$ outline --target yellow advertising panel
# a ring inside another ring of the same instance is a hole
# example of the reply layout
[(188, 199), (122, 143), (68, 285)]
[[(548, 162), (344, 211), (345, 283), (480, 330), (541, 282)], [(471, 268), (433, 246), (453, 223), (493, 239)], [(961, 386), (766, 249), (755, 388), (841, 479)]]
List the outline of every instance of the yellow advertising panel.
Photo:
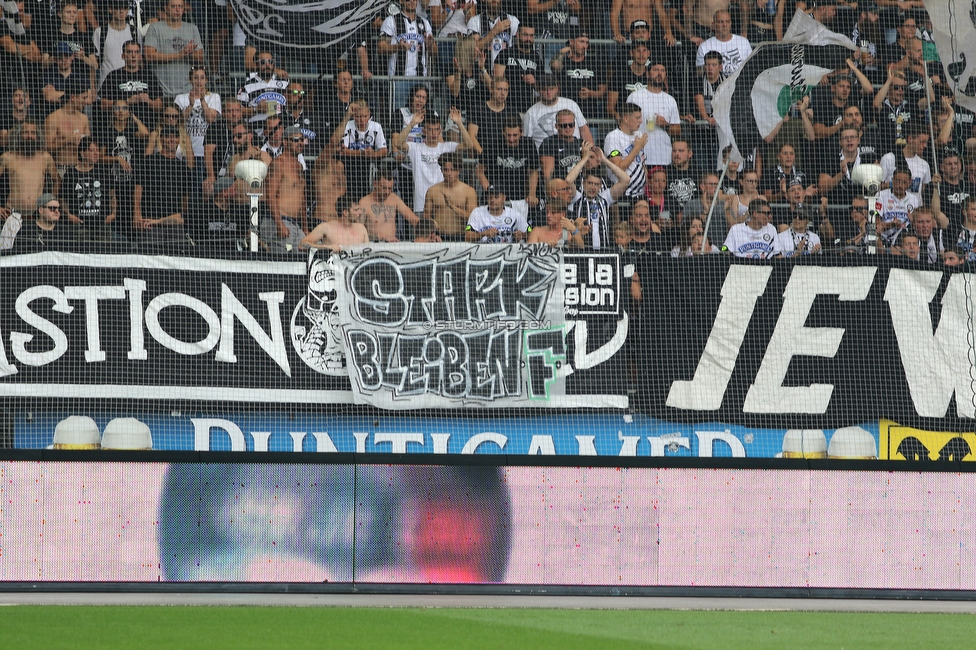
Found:
[(918, 461), (976, 461), (976, 433), (938, 432), (930, 431), (903, 426), (889, 420), (881, 420), (879, 424), (880, 443), (879, 448), (879, 459)]

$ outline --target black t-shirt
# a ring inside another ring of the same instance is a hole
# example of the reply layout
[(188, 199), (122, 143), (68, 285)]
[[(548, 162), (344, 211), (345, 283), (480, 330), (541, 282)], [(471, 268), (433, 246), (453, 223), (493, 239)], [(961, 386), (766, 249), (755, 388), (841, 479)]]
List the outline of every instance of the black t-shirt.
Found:
[(203, 208), (198, 218), (192, 220), (191, 234), (196, 242), (206, 244), (216, 249), (231, 251), (237, 250), (237, 241), (245, 239), (248, 235), (248, 207), (231, 203), (228, 210), (222, 210), (212, 202), (208, 202)]
[(565, 141), (557, 135), (546, 137), (539, 149), (539, 157), (552, 157), (555, 163), (552, 177), (564, 179), (568, 173), (581, 159), (582, 140), (576, 137), (571, 141)]
[(640, 74), (635, 74), (629, 65), (616, 69), (613, 76), (611, 89), (618, 93), (617, 107), (618, 109), (627, 99), (631, 93), (639, 89), (646, 89), (649, 83), (649, 78), (647, 75), (649, 68), (645, 67)]
[[(211, 145), (215, 146), (213, 157), (213, 169), (216, 177), (226, 175), (226, 168), (229, 164), (235, 152), (232, 134), (229, 128), (228, 122), (222, 117), (218, 117), (216, 121), (207, 129), (204, 140), (204, 146)], [(220, 173), (223, 169), (224, 173)]]
[(878, 136), (878, 143), (882, 154), (892, 150), (897, 146), (904, 146), (908, 125), (917, 121), (919, 125), (924, 125), (924, 117), (920, 118), (916, 117), (917, 109), (913, 109), (907, 100), (897, 107), (893, 107), (887, 98), (881, 110), (876, 113), (876, 120)]
[(67, 216), (63, 215), (56, 224), (53, 230), (44, 230), (37, 225), (36, 221), (25, 219), (23, 224), (14, 241), (13, 252), (27, 252), (45, 250), (56, 250), (66, 248), (75, 242), (76, 232), (69, 226)]
[(185, 162), (174, 158), (168, 158), (159, 153), (145, 157), (137, 170), (136, 183), (143, 188), (141, 206), (143, 219), (158, 219), (183, 211), (182, 200), (192, 182), (190, 171)]
[(57, 69), (49, 70), (42, 78), (40, 84), (41, 89), (49, 85), (57, 91), (66, 93), (55, 102), (50, 102), (42, 98), (39, 104), (44, 106), (49, 113), (65, 105), (70, 97), (66, 90), (69, 86), (77, 88), (89, 88), (90, 78), (87, 72), (82, 70), (83, 63), (75, 62), (68, 77), (64, 77)]
[[(105, 155), (120, 158), (129, 163), (134, 171), (142, 162), (145, 140), (138, 137), (138, 128), (133, 121), (129, 120), (124, 131), (117, 131), (112, 124), (96, 132), (96, 138), (99, 145), (105, 149)], [(111, 164), (112, 183), (117, 191), (128, 196), (134, 186), (134, 172), (126, 171), (118, 164)], [(120, 196), (120, 201), (124, 200)]]
[[(9, 131), (22, 122), (23, 121), (15, 119), (11, 110), (0, 114), (0, 131)], [(27, 120), (36, 122), (36, 117), (31, 109), (28, 109)]]
[(287, 111), (282, 115), (284, 127), (293, 126), (299, 128), (308, 140), (304, 148), (303, 152), (305, 156), (317, 156), (325, 142), (331, 137), (331, 133), (322, 124), (319, 118), (308, 111), (302, 111), (297, 118)]
[(545, 71), (545, 66), (540, 55), (534, 49), (530, 52), (524, 52), (517, 47), (504, 49), (495, 60), (495, 65), (501, 65), (505, 67), (504, 75), (509, 82), (510, 88), (508, 102), (516, 111), (524, 113), (534, 102), (534, 88), (524, 81), (525, 76), (532, 75), (537, 81)]
[(780, 180), (785, 180), (788, 188), (792, 180), (798, 180), (804, 188), (816, 182), (795, 166), (788, 172), (784, 171), (778, 164), (772, 168), (764, 171), (760, 184), (760, 191), (771, 191), (775, 193), (780, 193), (782, 189)]
[(599, 118), (603, 116), (606, 99), (582, 99), (579, 92), (584, 88), (596, 91), (601, 84), (608, 84), (607, 67), (594, 53), (590, 52), (579, 62), (574, 61), (567, 55), (563, 60), (563, 68), (559, 77), (561, 81), (560, 96), (571, 99), (577, 103), (588, 118)]
[(843, 107), (837, 107), (833, 100), (833, 93), (829, 88), (825, 88), (817, 92), (815, 92), (812, 99), (813, 117), (813, 123), (820, 124), (830, 127), (842, 120), (844, 111), (850, 104), (849, 100)]
[[(35, 35), (38, 46), (42, 52), (46, 53), (53, 57), (58, 55), (57, 48), (58, 44), (62, 42), (66, 43), (71, 49), (75, 53), (82, 51), (87, 55), (94, 51), (90, 35), (76, 31), (72, 35), (65, 34), (60, 31), (60, 25), (56, 25), (51, 29), (42, 30), (40, 33)], [(76, 62), (83, 64), (76, 55)]]
[[(940, 189), (940, 206), (942, 211), (947, 217), (950, 223), (948, 231), (954, 233), (962, 229), (964, 201), (973, 194), (976, 190), (964, 177), (956, 184), (951, 184), (943, 177)], [(929, 183), (923, 192), (923, 202), (926, 206), (931, 205), (935, 184)]]
[[(146, 93), (152, 101), (163, 96), (163, 92), (154, 74), (144, 68), (136, 72), (129, 73), (124, 67), (113, 71), (108, 74), (99, 92), (100, 98), (113, 101), (125, 100), (134, 95)], [(130, 111), (149, 129), (154, 129), (156, 112), (144, 103), (130, 105)]]
[(107, 165), (98, 164), (92, 170), (85, 172), (80, 171), (76, 168), (69, 168), (62, 179), (60, 190), (60, 195), (62, 202), (67, 204), (68, 212), (78, 217), (87, 225), (93, 225), (105, 222), (105, 218), (111, 214), (111, 202), (112, 174)]
[[(531, 139), (523, 137), (516, 147), (510, 147), (501, 139), (493, 140), (480, 157), (479, 161), (483, 166), (490, 184), (502, 188), (508, 200), (523, 200), (527, 198), (528, 186), (528, 176), (530, 171), (539, 169), (539, 155)], [(537, 188), (537, 197), (544, 184), (540, 182)]]
[(478, 141), (482, 143), (489, 143), (503, 136), (503, 130), (505, 121), (510, 118), (518, 118), (518, 112), (508, 103), (501, 112), (496, 112), (490, 109), (485, 102), (480, 105), (473, 107), (468, 113), (466, 121), (469, 124), (476, 124), (478, 128)]

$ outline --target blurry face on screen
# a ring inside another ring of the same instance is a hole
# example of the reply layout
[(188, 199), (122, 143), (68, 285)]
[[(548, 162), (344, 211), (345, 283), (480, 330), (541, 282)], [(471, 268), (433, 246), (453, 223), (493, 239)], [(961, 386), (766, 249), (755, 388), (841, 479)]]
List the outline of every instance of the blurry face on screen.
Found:
[(499, 467), (358, 466), (326, 465), (175, 465), (170, 466), (161, 497), (160, 550), (166, 580), (351, 582), (354, 575), (359, 582), (500, 582), (505, 576), (511, 540), (510, 498)]

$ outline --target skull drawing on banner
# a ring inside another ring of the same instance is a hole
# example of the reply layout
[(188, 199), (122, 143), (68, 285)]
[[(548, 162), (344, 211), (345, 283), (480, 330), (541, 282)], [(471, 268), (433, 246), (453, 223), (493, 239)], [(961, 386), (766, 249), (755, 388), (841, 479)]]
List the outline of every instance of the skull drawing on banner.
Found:
[(346, 375), (345, 349), (339, 325), (339, 311), (337, 285), (339, 273), (331, 251), (312, 249), (308, 261), (308, 287), (306, 296), (296, 306), (291, 319), (291, 341), (297, 353), (308, 366), (321, 374), (340, 376)]

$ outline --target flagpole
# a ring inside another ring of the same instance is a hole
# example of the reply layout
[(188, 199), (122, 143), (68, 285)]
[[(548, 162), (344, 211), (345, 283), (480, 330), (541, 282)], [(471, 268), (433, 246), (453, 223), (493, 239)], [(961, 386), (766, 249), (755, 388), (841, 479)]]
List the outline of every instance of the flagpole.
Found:
[(930, 141), (932, 150), (933, 162), (932, 169), (934, 174), (939, 174), (936, 141), (934, 127), (935, 116), (934, 95), (932, 91), (931, 81), (928, 74), (928, 70), (923, 59), (923, 68), (927, 91), (927, 97), (931, 97), (928, 103), (929, 114)]
[(731, 150), (727, 157), (718, 182), (718, 186), (713, 194), (712, 199), (704, 226), (702, 246), (702, 254), (705, 254), (705, 243), (708, 238), (708, 232), (714, 208), (716, 204), (718, 195), (730, 164), (731, 158)]

